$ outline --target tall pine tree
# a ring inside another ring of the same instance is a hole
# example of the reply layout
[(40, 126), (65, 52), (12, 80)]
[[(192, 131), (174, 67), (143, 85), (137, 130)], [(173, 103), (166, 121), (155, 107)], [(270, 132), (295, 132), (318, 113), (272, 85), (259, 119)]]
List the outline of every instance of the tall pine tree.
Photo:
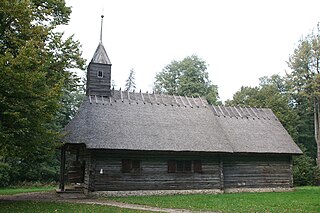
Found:
[(126, 79), (125, 90), (130, 91), (136, 88), (135, 77), (135, 73), (134, 69), (131, 69), (127, 80)]

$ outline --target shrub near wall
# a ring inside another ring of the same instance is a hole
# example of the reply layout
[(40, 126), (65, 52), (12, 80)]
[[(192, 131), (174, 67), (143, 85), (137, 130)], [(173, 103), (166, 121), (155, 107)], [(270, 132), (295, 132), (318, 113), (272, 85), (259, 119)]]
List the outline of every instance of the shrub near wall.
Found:
[(304, 186), (319, 185), (320, 183), (320, 170), (315, 164), (313, 159), (305, 154), (299, 156), (295, 156), (293, 159), (293, 173), (294, 185), (299, 186)]

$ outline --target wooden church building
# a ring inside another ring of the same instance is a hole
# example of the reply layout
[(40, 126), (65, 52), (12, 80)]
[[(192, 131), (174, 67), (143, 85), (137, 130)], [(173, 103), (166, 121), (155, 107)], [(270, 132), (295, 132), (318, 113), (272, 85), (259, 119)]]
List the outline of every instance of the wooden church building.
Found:
[[(292, 171), (292, 155), (301, 154), (301, 151), (271, 110), (263, 108), (251, 108), (216, 106), (209, 105), (204, 98), (186, 97), (160, 94), (124, 91), (111, 89), (111, 63), (101, 40), (88, 67), (87, 74), (87, 94), (77, 114), (65, 128), (65, 142), (61, 150), (61, 169), (60, 188), (63, 192), (65, 183), (75, 182), (82, 184), (86, 192), (103, 191), (164, 190), (222, 190), (243, 188), (247, 189), (258, 188), (289, 188), (293, 186)], [(66, 159), (71, 159), (71, 163), (66, 163)]]

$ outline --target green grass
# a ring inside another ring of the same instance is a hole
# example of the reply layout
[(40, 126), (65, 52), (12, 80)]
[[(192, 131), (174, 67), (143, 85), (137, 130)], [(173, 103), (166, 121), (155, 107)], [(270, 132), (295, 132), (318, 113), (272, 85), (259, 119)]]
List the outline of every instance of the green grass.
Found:
[(108, 199), (122, 202), (146, 205), (167, 208), (172, 208), (187, 209), (201, 211), (234, 212), (309, 212), (320, 212), (320, 187), (300, 187), (291, 192), (280, 192), (258, 193), (242, 193), (228, 194), (206, 195), (182, 195), (160, 196), (129, 197), (117, 198), (108, 198)]
[(38, 192), (51, 191), (57, 188), (57, 186), (45, 185), (43, 186), (24, 186), (4, 188), (0, 188), (0, 196), (3, 195), (11, 195), (23, 193), (34, 192)]
[(89, 213), (93, 212), (102, 213), (106, 212), (107, 213), (133, 213), (142, 212), (144, 211), (131, 210), (114, 207), (105, 206), (90, 204), (63, 203), (55, 202), (50, 202), (28, 201), (0, 201), (0, 212), (5, 213), (48, 213), (58, 212), (77, 213)]

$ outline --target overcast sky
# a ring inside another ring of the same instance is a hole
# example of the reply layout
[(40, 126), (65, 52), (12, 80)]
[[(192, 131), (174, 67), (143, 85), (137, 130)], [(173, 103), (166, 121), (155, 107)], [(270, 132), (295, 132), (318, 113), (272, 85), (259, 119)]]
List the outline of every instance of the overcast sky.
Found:
[(262, 1), (252, 0), (225, 0), (221, 1), (207, 0), (115, 0), (66, 0), (68, 6), (72, 6), (71, 20), (69, 26), (62, 28), (67, 35), (73, 35), (82, 43), (83, 56), (89, 63), (99, 42), (100, 30), (100, 17), (103, 11), (104, 17), (103, 42), (112, 64), (112, 77), (118, 88), (123, 87), (131, 69), (135, 69), (137, 90), (152, 91), (155, 74), (160, 71), (173, 60), (180, 60), (195, 53), (209, 64), (208, 69), (211, 81), (218, 86), (221, 100), (231, 99), (233, 94), (243, 86), (256, 86), (260, 77), (275, 74), (284, 75), (288, 70), (286, 62), (300, 39), (312, 31), (320, 20), (320, 1), (303, 0), (299, 1), (275, 0)]

